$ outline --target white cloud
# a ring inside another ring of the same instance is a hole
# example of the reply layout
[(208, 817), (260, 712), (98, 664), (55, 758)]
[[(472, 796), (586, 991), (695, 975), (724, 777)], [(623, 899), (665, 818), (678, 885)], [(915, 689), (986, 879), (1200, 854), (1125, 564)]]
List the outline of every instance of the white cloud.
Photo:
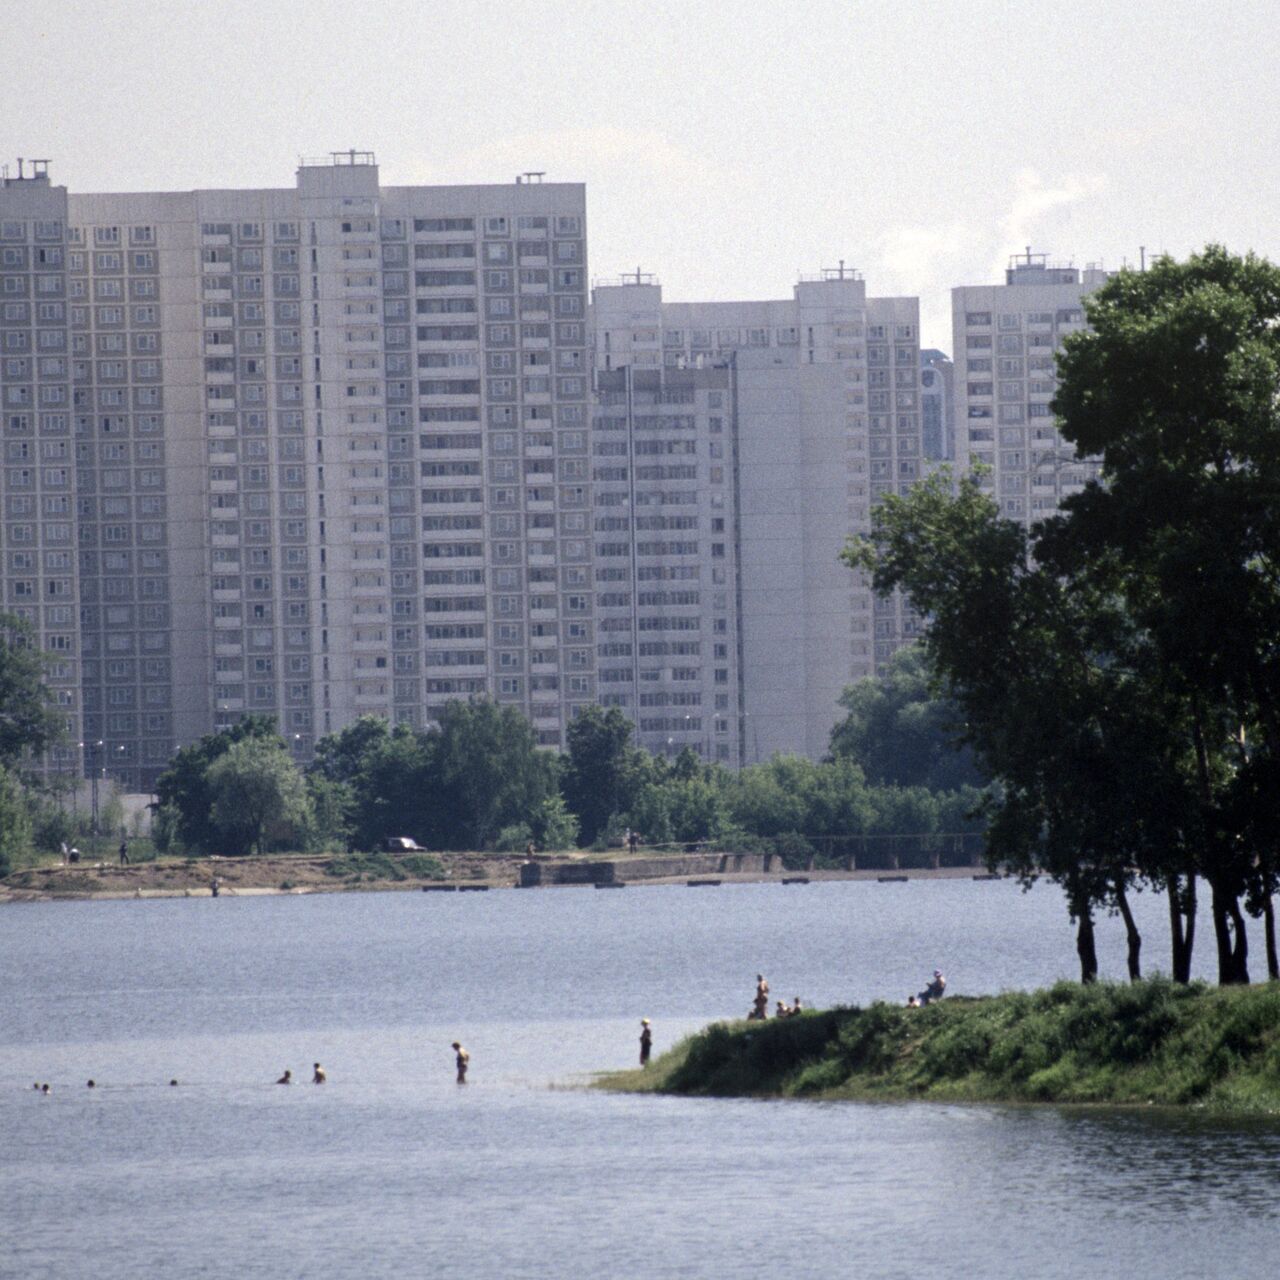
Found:
[(1024, 252), (1028, 246), (1035, 248), (1035, 238), (1048, 215), (1085, 200), (1101, 191), (1106, 182), (1100, 175), (1067, 175), (1055, 185), (1048, 185), (1036, 169), (1026, 168), (1015, 175), (1013, 200), (1000, 222), (1001, 242), (994, 257), (994, 269), (998, 273), (1003, 271), (1011, 254)]

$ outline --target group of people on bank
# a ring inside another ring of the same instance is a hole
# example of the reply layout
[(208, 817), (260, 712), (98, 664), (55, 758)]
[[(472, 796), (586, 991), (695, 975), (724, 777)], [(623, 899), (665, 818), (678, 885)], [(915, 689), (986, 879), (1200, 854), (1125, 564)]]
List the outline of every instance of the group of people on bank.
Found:
[[(770, 991), (768, 982), (763, 974), (757, 974), (756, 989), (752, 1007), (747, 1016), (747, 1020), (763, 1020), (769, 1017), (769, 999)], [(797, 994), (791, 1006), (781, 999), (777, 999), (774, 1016), (779, 1019), (797, 1015), (804, 1011), (801, 999)]]

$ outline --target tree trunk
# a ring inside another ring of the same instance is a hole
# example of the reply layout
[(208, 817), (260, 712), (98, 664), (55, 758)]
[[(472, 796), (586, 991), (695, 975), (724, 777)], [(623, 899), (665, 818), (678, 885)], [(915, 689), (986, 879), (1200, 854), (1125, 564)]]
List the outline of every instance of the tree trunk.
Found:
[(1174, 981), (1183, 984), (1189, 984), (1195, 924), (1195, 879), (1193, 874), (1188, 880), (1185, 892), (1177, 876), (1170, 876), (1167, 888), (1172, 947), (1172, 973)]
[(1245, 918), (1240, 906), (1238, 897), (1233, 896), (1229, 901), (1228, 908), (1231, 918), (1234, 937), (1234, 944), (1232, 954), (1232, 982), (1247, 985), (1250, 981), (1248, 970), (1248, 942)]
[(1185, 924), (1185, 976), (1180, 980), (1188, 984), (1190, 979), (1197, 920), (1197, 884), (1196, 875), (1193, 871), (1188, 874), (1186, 890), (1182, 899)]
[(1095, 934), (1091, 907), (1087, 905), (1078, 912), (1077, 949), (1081, 967), (1081, 984), (1088, 984), (1096, 981), (1098, 974), (1098, 965)]
[(1140, 956), (1142, 940), (1127, 899), (1123, 884), (1116, 884), (1116, 903), (1126, 926), (1127, 948), (1127, 964), (1130, 981), (1136, 982), (1141, 980)]
[(1217, 948), (1219, 979), (1219, 985), (1247, 984), (1249, 980), (1247, 965), (1247, 937), (1237, 895), (1218, 881), (1211, 881), (1212, 910)]
[(1275, 981), (1280, 980), (1280, 959), (1277, 954), (1275, 916), (1272, 895), (1269, 889), (1264, 898), (1265, 945), (1269, 981)]

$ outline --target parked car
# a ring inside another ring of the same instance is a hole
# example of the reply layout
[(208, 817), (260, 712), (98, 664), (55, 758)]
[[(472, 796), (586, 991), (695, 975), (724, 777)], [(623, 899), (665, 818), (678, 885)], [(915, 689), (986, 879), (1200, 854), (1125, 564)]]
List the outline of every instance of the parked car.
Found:
[(410, 837), (404, 836), (386, 838), (386, 851), (395, 853), (426, 852), (426, 849)]

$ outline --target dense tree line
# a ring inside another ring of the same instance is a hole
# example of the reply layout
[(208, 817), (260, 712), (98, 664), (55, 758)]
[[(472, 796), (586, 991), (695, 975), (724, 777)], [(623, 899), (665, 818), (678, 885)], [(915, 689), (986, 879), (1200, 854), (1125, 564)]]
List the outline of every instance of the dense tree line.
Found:
[(1188, 981), (1200, 886), (1208, 887), (1220, 982), (1249, 981), (1247, 915), (1263, 919), (1268, 973), (1279, 978), (1273, 904), (1280, 856), (1280, 271), (1263, 261), (1212, 248), (1182, 264), (1164, 258), (1146, 273), (1122, 271), (1084, 302), (1091, 330), (1069, 337), (1059, 358), (1060, 386), (1054, 405), (1061, 431), (1080, 456), (1101, 456), (1104, 475), (1027, 533), (1001, 516), (981, 474), (952, 483), (941, 475), (877, 507), (871, 536), (849, 546), (848, 563), (871, 573), (878, 592), (900, 588), (931, 621), (923, 651), (978, 762), (996, 783), (987, 800), (989, 860), (1029, 879), (1044, 872), (1062, 883), (1077, 931), (1083, 979), (1097, 975), (1093, 922), (1100, 911), (1118, 913), (1128, 929), (1130, 973), (1139, 976), (1141, 942), (1129, 906), (1129, 893), (1144, 886), (1166, 894), (1172, 930), (1172, 974)]
[[(888, 773), (879, 787), (867, 783), (863, 758), (880, 750), (879, 737), (846, 728), (833, 739), (833, 758), (820, 763), (787, 756), (733, 773), (685, 751), (671, 761), (635, 746), (633, 725), (620, 710), (588, 706), (571, 724), (564, 754), (538, 748), (532, 725), (516, 710), (477, 699), (445, 705), (436, 724), (422, 731), (369, 716), (321, 739), (308, 769), (299, 771), (269, 718), (250, 717), (179, 752), (158, 784), (157, 842), (165, 849), (241, 854), (269, 848), (380, 849), (391, 837), (408, 836), (430, 849), (522, 851), (530, 841), (540, 850), (617, 846), (630, 828), (649, 846), (700, 846), (775, 852), (795, 862), (887, 864), (902, 856), (912, 860), (965, 860), (971, 855), (957, 836), (977, 834), (980, 792), (971, 785), (941, 790)], [(893, 715), (876, 713), (878, 731), (895, 732)], [(858, 705), (873, 706), (874, 692), (862, 690)]]

